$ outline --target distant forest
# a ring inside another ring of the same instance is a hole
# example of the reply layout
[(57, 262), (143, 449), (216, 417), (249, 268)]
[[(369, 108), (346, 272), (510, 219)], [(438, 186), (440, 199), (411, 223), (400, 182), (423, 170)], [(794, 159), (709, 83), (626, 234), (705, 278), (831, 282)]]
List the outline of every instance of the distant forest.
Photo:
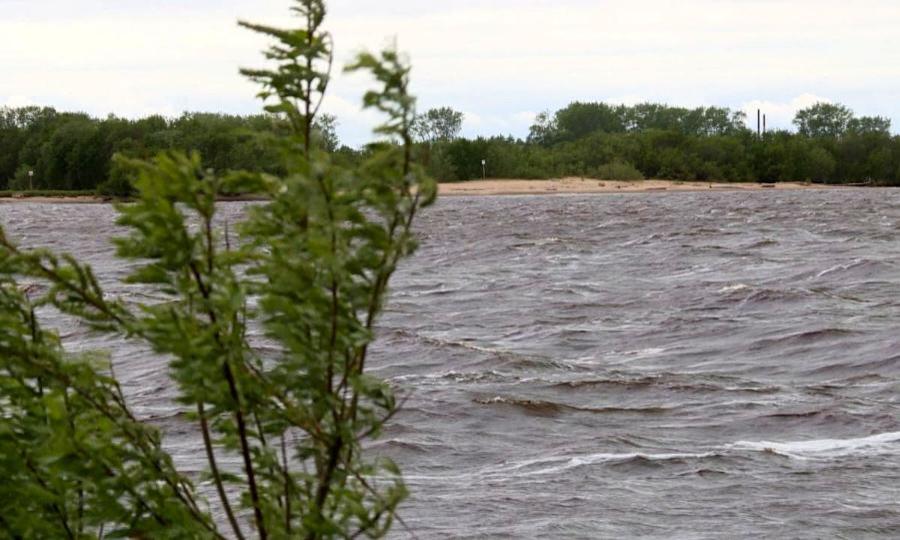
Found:
[[(744, 113), (717, 107), (689, 109), (656, 104), (628, 106), (576, 102), (556, 112), (539, 114), (526, 140), (509, 137), (459, 138), (464, 115), (450, 108), (432, 109), (422, 114), (417, 122), (418, 150), (432, 175), (443, 181), (463, 181), (481, 177), (537, 179), (570, 176), (625, 180), (647, 178), (680, 180), (766, 182), (799, 181), (900, 185), (900, 137), (891, 135), (891, 121), (880, 117), (858, 117), (842, 105), (818, 104), (799, 112), (794, 121), (796, 131), (771, 131), (761, 134), (747, 128)], [(288, 128), (279, 118), (268, 115), (239, 116), (205, 113), (186, 113), (176, 119), (155, 116), (134, 120), (110, 116), (101, 120), (81, 113), (59, 112), (49, 107), (0, 108), (0, 190), (95, 190), (110, 194), (128, 193), (128, 174), (111, 159), (116, 154), (143, 159), (169, 149), (197, 150), (210, 169), (282, 172), (278, 158), (263, 141), (264, 137)], [(356, 162), (367, 157), (367, 148), (353, 149), (340, 144), (335, 134), (337, 119), (326, 115), (317, 127), (319, 144), (343, 161)]]

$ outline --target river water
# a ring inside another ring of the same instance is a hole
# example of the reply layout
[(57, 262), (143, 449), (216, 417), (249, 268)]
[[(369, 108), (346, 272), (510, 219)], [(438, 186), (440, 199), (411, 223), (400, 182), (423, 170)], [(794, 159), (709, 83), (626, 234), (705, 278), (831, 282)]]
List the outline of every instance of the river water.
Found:
[[(412, 493), (400, 514), (416, 538), (890, 538), (900, 533), (900, 190), (851, 189), (839, 190), (446, 198), (424, 213), (418, 225), (423, 247), (399, 270), (373, 355), (372, 368), (410, 397), (405, 408), (371, 450), (398, 460)], [(0, 219), (19, 243), (71, 251), (90, 261), (112, 292), (128, 296), (147, 292), (115, 283), (128, 269), (112, 258), (113, 209), (103, 205), (0, 205)], [(71, 347), (113, 349), (118, 372), (138, 413), (154, 419), (175, 417), (164, 363), (134, 345), (89, 335), (80, 327), (62, 319), (54, 321)], [(186, 467), (198, 466), (199, 436), (191, 425), (169, 422), (167, 444)], [(236, 220), (245, 206), (223, 204), (223, 215)], [(402, 526), (395, 526), (393, 537), (408, 537)]]

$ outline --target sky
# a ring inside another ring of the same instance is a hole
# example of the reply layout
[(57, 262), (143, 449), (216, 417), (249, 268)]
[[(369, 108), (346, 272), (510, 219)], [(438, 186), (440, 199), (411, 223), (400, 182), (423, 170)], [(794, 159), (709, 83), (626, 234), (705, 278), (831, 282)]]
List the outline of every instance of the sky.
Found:
[[(447, 105), (465, 113), (464, 135), (526, 135), (536, 113), (556, 110), (575, 100), (633, 104), (647, 100), (682, 106), (719, 105), (747, 111), (753, 124), (757, 107), (767, 113), (770, 127), (790, 128), (795, 111), (821, 101), (844, 103), (859, 115), (886, 115), (900, 130), (900, 42), (895, 37), (900, 26), (900, 0), (556, 0), (330, 0), (326, 27), (334, 36), (338, 67), (349, 62), (360, 50), (376, 50), (395, 42), (413, 64), (413, 91), (419, 98), (419, 110)], [(290, 27), (298, 22), (288, 14), (290, 0), (0, 0), (0, 106), (43, 105), (105, 117), (108, 113), (132, 118), (156, 113), (175, 117), (185, 110), (247, 114), (260, 111), (256, 87), (238, 75), (238, 67), (261, 67), (265, 39), (237, 27), (238, 19)], [(368, 141), (377, 116), (360, 108), (361, 96), (371, 83), (360, 75), (343, 75), (338, 69), (324, 110), (338, 116), (340, 140), (355, 147)]]

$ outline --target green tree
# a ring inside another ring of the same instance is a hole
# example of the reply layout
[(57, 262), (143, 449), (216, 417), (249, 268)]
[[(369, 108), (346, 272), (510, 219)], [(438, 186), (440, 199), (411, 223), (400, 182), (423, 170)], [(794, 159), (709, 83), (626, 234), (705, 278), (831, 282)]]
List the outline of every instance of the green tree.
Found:
[(733, 111), (727, 108), (717, 107), (699, 108), (702, 119), (701, 126), (696, 134), (709, 136), (720, 135), (733, 135), (745, 129), (746, 115), (743, 111)]
[(805, 179), (811, 180), (817, 182), (827, 183), (833, 180), (836, 167), (836, 162), (833, 156), (826, 150), (820, 147), (815, 147), (809, 153), (806, 171), (807, 174)]
[(25, 141), (25, 136), (23, 131), (16, 121), (16, 110), (5, 107), (0, 108), (0, 189), (5, 188), (8, 181), (13, 178), (19, 165), (18, 160), (18, 155)]
[(800, 134), (808, 137), (819, 138), (823, 137), (836, 138), (843, 136), (847, 131), (854, 113), (843, 105), (827, 103), (818, 103), (810, 107), (797, 112), (793, 122)]
[[(0, 469), (11, 486), (0, 495), (0, 527), (14, 537), (80, 538), (89, 535), (147, 538), (284, 538), (381, 537), (390, 529), (406, 490), (397, 466), (385, 459), (370, 459), (361, 448), (398, 411), (399, 403), (390, 387), (367, 372), (367, 353), (393, 271), (417, 247), (411, 225), (420, 209), (434, 201), (436, 186), (412, 160), (414, 100), (408, 93), (409, 70), (396, 51), (361, 55), (349, 69), (371, 72), (380, 87), (365, 94), (363, 103), (388, 117), (376, 131), (390, 141), (373, 145), (369, 159), (358, 168), (341, 168), (312, 139), (316, 111), (329, 77), (331, 39), (322, 29), (326, 6), (320, 0), (298, 0), (293, 9), (306, 24), (294, 31), (241, 23), (276, 40), (266, 54), (275, 67), (243, 71), (262, 85), (267, 109), (291, 125), (287, 134), (266, 139), (279, 150), (284, 176), (248, 172), (220, 173), (204, 167), (198, 153), (167, 152), (150, 161), (129, 161), (137, 170), (135, 203), (118, 206), (119, 222), (129, 233), (116, 241), (118, 257), (131, 261), (129, 282), (156, 287), (169, 298), (164, 303), (127, 304), (104, 293), (91, 269), (72, 257), (22, 249), (0, 231)], [(159, 433), (135, 419), (108, 363), (65, 355), (56, 336), (41, 329), (33, 306), (51, 305), (102, 332), (142, 341), (168, 362), (181, 402), (197, 425), (225, 524), (211, 520), (206, 504), (163, 449)], [(217, 228), (216, 194), (223, 190), (251, 191), (269, 197), (267, 203), (251, 208), (245, 221), (224, 232)], [(278, 352), (263, 354), (248, 339), (250, 325), (262, 327)], [(49, 288), (33, 300), (22, 293), (17, 277), (48, 282)], [(239, 458), (241, 470), (225, 472), (219, 464), (226, 455)], [(237, 230), (241, 241), (232, 241), (229, 230)]]
[(336, 152), (339, 148), (340, 142), (337, 135), (337, 127), (339, 124), (336, 116), (329, 114), (321, 114), (314, 123), (314, 136), (325, 151), (332, 153)]
[(599, 131), (610, 133), (617, 133), (626, 131), (618, 110), (613, 107), (604, 103), (593, 103), (573, 102), (565, 108), (558, 111), (555, 116), (555, 123), (563, 140), (573, 140), (582, 138), (594, 132)]
[(114, 159), (110, 167), (110, 171), (107, 180), (97, 186), (97, 191), (100, 195), (114, 197), (128, 197), (135, 194), (134, 181), (135, 172), (134, 167), (129, 164), (128, 160), (122, 156), (118, 156), (118, 159)]
[(420, 141), (432, 144), (450, 142), (458, 137), (464, 120), (464, 114), (449, 107), (433, 108), (415, 117), (413, 128), (413, 132)]
[(28, 164), (23, 163), (16, 171), (12, 179), (10, 179), (9, 184), (10, 189), (19, 190), (27, 190), (32, 189), (34, 180), (34, 167)]
[[(214, 525), (199, 507), (192, 483), (178, 472), (162, 448), (160, 434), (153, 428), (138, 421), (125, 402), (121, 390), (102, 356), (65, 354), (56, 334), (41, 328), (34, 311), (43, 302), (65, 303), (60, 285), (34, 303), (15, 280), (15, 276), (39, 271), (42, 276), (69, 284), (94, 278), (87, 269), (59, 259), (47, 252), (22, 253), (0, 232), (0, 412), (0, 464), (5, 484), (0, 493), (0, 528), (8, 538), (84, 538), (102, 531), (110, 538), (136, 535), (175, 538), (200, 538), (212, 536)], [(78, 287), (89, 299), (98, 290), (85, 281)]]
[(873, 117), (867, 116), (862, 117), (852, 118), (848, 123), (848, 131), (854, 134), (861, 135), (872, 134), (889, 135), (892, 123), (890, 119), (878, 116)]
[(527, 139), (528, 143), (544, 146), (549, 146), (558, 140), (558, 135), (559, 129), (554, 116), (549, 113), (549, 111), (545, 111), (538, 114), (529, 130), (529, 134)]

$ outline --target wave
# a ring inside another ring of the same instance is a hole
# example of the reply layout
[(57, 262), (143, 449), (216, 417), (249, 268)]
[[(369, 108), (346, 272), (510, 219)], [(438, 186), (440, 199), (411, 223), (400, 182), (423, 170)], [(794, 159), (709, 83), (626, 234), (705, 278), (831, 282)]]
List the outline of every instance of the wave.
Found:
[(559, 456), (519, 461), (487, 469), (482, 472), (488, 476), (494, 476), (517, 477), (554, 474), (579, 467), (598, 464), (658, 464), (668, 462), (705, 459), (721, 456), (716, 452), (690, 453), (657, 453), (631, 452), (629, 453), (600, 453), (565, 456)]
[(543, 400), (521, 399), (497, 396), (489, 399), (483, 398), (472, 400), (476, 403), (484, 405), (503, 405), (517, 408), (529, 414), (540, 416), (556, 416), (568, 412), (583, 412), (599, 414), (613, 414), (617, 413), (632, 414), (662, 414), (672, 410), (668, 407), (639, 407), (635, 408), (623, 407), (582, 407)]
[[(587, 356), (567, 360), (567, 364), (581, 368), (593, 368), (597, 366), (605, 366), (612, 363), (617, 364), (623, 364), (660, 356), (669, 350), (665, 348), (651, 347), (647, 348), (634, 350), (614, 350), (599, 356)], [(591, 324), (603, 324), (602, 320), (599, 319)]]
[(718, 292), (720, 294), (724, 294), (741, 291), (750, 290), (752, 286), (742, 283), (737, 283), (737, 284), (726, 286), (721, 288)]
[[(852, 373), (867, 372), (866, 375), (879, 375), (871, 372), (892, 372), (896, 370), (900, 367), (900, 355), (896, 355), (891, 357), (875, 359), (862, 359), (858, 361), (852, 362), (845, 361), (837, 364), (830, 364), (810, 370), (809, 373), (813, 375), (819, 375), (837, 372)], [(842, 386), (834, 384), (822, 384), (817, 388), (813, 387), (813, 391), (820, 390), (832, 390), (854, 386), (858, 387), (863, 386), (875, 386), (878, 384), (855, 384), (849, 383)]]
[(900, 432), (891, 432), (859, 438), (847, 439), (825, 439), (789, 442), (749, 441), (739, 441), (725, 447), (730, 450), (763, 452), (801, 460), (822, 459), (830, 459), (853, 456), (866, 456), (897, 453), (900, 448)]
[(749, 381), (743, 381), (732, 378), (717, 378), (717, 382), (698, 380), (698, 376), (667, 373), (654, 374), (656, 375), (632, 376), (625, 375), (617, 377), (573, 380), (553, 382), (550, 388), (566, 390), (591, 389), (597, 387), (623, 388), (627, 390), (662, 389), (682, 392), (729, 392), (763, 394), (769, 394), (781, 392), (781, 388), (777, 386), (765, 385)]
[(406, 339), (440, 349), (456, 349), (479, 353), (489, 356), (490, 360), (499, 362), (506, 366), (521, 369), (559, 369), (569, 371), (578, 368), (569, 364), (569, 363), (535, 355), (528, 355), (509, 350), (476, 344), (469, 341), (448, 339), (421, 334), (410, 330), (397, 328), (391, 330), (391, 336), (402, 339)]
[(386, 448), (397, 451), (406, 451), (421, 454), (425, 454), (437, 451), (443, 445), (432, 443), (428, 443), (420, 441), (414, 441), (398, 439), (390, 439), (386, 440), (381, 440), (374, 442), (369, 446), (373, 449), (382, 449)]
[(895, 265), (893, 263), (886, 261), (858, 258), (848, 263), (834, 265), (816, 274), (814, 279), (818, 279), (836, 274), (843, 274), (847, 273), (868, 275), (877, 273), (892, 269)]
[[(726, 457), (736, 452), (758, 452), (778, 455), (799, 460), (822, 460), (853, 456), (869, 456), (896, 453), (900, 442), (900, 431), (853, 439), (827, 439), (791, 442), (741, 441), (704, 452), (636, 452), (614, 453), (605, 452), (586, 454), (551, 456), (499, 464), (460, 474), (444, 475), (409, 475), (404, 478), (411, 481), (457, 480), (512, 480), (525, 477), (557, 474), (584, 466), (605, 465), (616, 468), (627, 467), (656, 467), (668, 464), (678, 464)], [(711, 469), (704, 467), (684, 474), (717, 475), (727, 474), (727, 471)]]
[[(507, 480), (525, 477), (556, 474), (579, 467), (602, 464), (614, 467), (631, 466), (658, 466), (727, 457), (730, 453), (757, 452), (777, 455), (798, 460), (823, 460), (854, 456), (870, 456), (896, 453), (900, 444), (900, 431), (852, 439), (826, 439), (790, 442), (740, 441), (707, 451), (699, 452), (652, 452), (599, 453), (553, 456), (511, 462), (481, 468), (475, 471), (450, 475), (405, 475), (406, 480), (459, 480), (476, 478), (480, 480)], [(728, 474), (724, 471), (702, 468), (686, 474)]]
[(422, 384), (437, 385), (470, 384), (504, 383), (513, 384), (527, 381), (527, 379), (493, 370), (465, 372), (461, 371), (450, 370), (450, 371), (428, 374), (412, 374), (395, 376), (389, 379), (393, 382), (414, 382)]
[(814, 411), (790, 412), (785, 412), (769, 414), (764, 416), (764, 418), (788, 419), (797, 418), (812, 418), (823, 414), (827, 414), (829, 411), (821, 410), (812, 410)]
[(660, 235), (655, 233), (650, 234), (650, 235), (630, 240), (626, 242), (619, 245), (619, 247), (630, 247), (638, 245), (647, 245), (652, 243), (655, 241), (660, 239)]
[(835, 341), (862, 334), (862, 332), (840, 328), (825, 328), (821, 329), (795, 333), (775, 338), (762, 339), (758, 340), (752, 344), (749, 350), (758, 350), (770, 347), (779, 347), (791, 345), (805, 345), (823, 341)]
[[(842, 379), (836, 379), (808, 385), (802, 387), (804, 391), (814, 394), (822, 394), (831, 396), (836, 392), (845, 391), (848, 389), (856, 387), (874, 387), (892, 385), (894, 380), (879, 374), (873, 373), (867, 373), (865, 374), (858, 374)], [(893, 360), (900, 361), (900, 355)]]
[(775, 289), (766, 288), (755, 290), (745, 298), (741, 303), (748, 304), (774, 302), (785, 302), (806, 300), (809, 295), (805, 290), (787, 289)]
[(840, 264), (832, 266), (818, 273), (815, 277), (817, 278), (821, 278), (833, 273), (838, 272), (842, 272), (856, 267), (862, 263), (862, 259), (855, 259), (854, 261), (848, 264)]
[(773, 239), (766, 238), (757, 241), (751, 244), (741, 247), (741, 249), (755, 249), (759, 248), (772, 246), (779, 245), (779, 242)]
[(776, 302), (787, 302), (805, 300), (810, 296), (810, 291), (803, 289), (783, 289), (775, 288), (757, 287), (743, 283), (730, 284), (719, 289), (717, 293), (733, 301), (739, 301), (741, 305), (746, 304), (750, 304)]

